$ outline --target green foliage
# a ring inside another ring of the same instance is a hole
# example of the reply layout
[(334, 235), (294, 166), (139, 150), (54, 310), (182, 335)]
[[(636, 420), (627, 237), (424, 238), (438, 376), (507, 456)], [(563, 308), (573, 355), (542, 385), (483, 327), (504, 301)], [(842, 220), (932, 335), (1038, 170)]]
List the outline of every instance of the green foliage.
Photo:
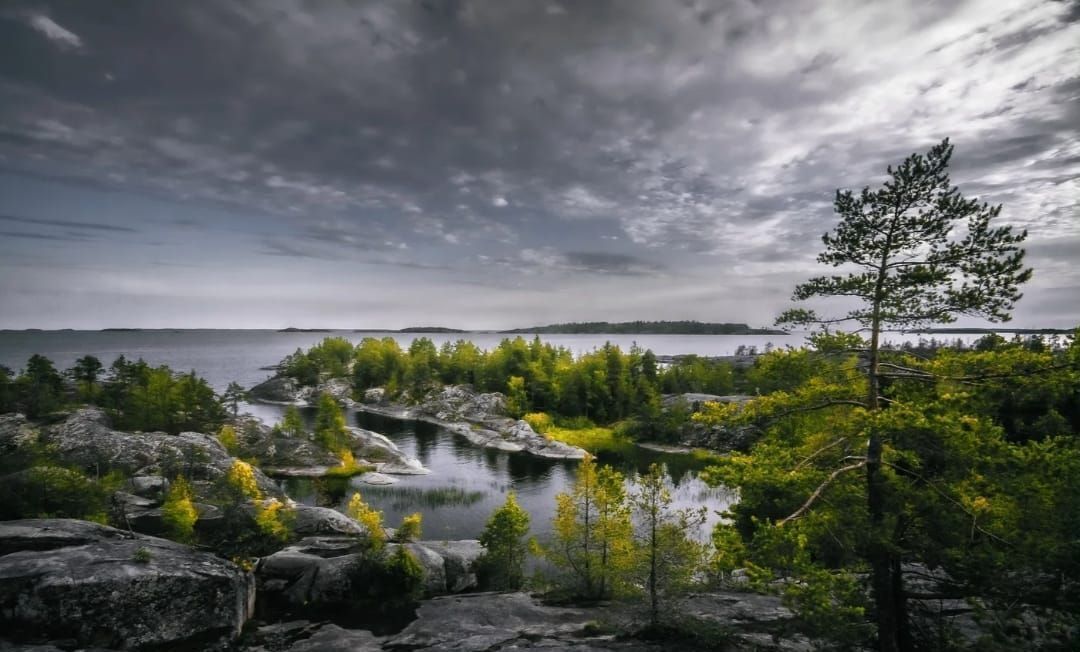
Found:
[(141, 564), (148, 564), (152, 559), (152, 553), (148, 548), (139, 546), (141, 547), (136, 548), (132, 554), (132, 561)]
[(198, 517), (198, 513), (194, 505), (194, 495), (190, 485), (184, 477), (180, 476), (174, 480), (171, 484), (161, 509), (162, 518), (171, 539), (183, 542), (191, 542), (194, 538), (194, 527)]
[(526, 421), (534, 431), (540, 434), (545, 434), (554, 426), (554, 422), (549, 414), (542, 412), (535, 412), (522, 415), (522, 419)]
[(234, 381), (229, 383), (225, 391), (222, 396), (222, 404), (229, 408), (234, 418), (238, 415), (239, 404), (247, 399), (247, 393), (241, 385)]
[(366, 611), (387, 612), (413, 606), (423, 594), (425, 574), (424, 569), (405, 545), (397, 544), (389, 554), (382, 550), (372, 554), (358, 556), (350, 576), (350, 586), (353, 597), (358, 607)]
[(672, 500), (666, 472), (660, 465), (652, 464), (647, 473), (638, 479), (635, 492), (629, 498), (636, 517), (636, 560), (633, 573), (644, 588), (649, 607), (650, 622), (654, 627), (660, 623), (662, 609), (692, 586), (695, 577), (702, 569), (705, 558), (705, 547), (693, 540), (693, 533), (705, 520), (705, 507), (698, 510), (672, 510)]
[(359, 464), (351, 450), (345, 449), (341, 449), (338, 454), (340, 464), (327, 470), (324, 477), (335, 478), (347, 478), (374, 471), (376, 466), (368, 464)]
[(141, 359), (133, 363), (120, 356), (110, 367), (110, 375), (103, 385), (98, 402), (110, 412), (117, 427), (128, 430), (162, 431), (174, 434), (184, 431), (213, 432), (222, 424), (225, 414), (220, 401), (208, 384), (194, 373), (176, 374), (167, 366), (152, 368)]
[[(731, 392), (735, 384), (731, 366), (690, 356), (676, 362), (661, 373), (654, 354), (635, 347), (627, 354), (609, 343), (576, 359), (569, 350), (534, 339), (530, 342), (520, 337), (502, 340), (493, 350), (483, 351), (469, 341), (448, 342), (438, 349), (428, 338), (418, 338), (403, 352), (393, 338), (364, 338), (355, 349), (351, 374), (356, 394), (373, 387), (383, 387), (391, 397), (405, 391), (416, 401), (439, 383), (469, 383), (482, 392), (506, 392), (508, 413), (517, 418), (533, 410), (570, 418), (579, 417), (605, 425), (629, 418), (660, 417), (660, 391)], [(310, 366), (327, 356), (314, 350), (291, 355), (281, 364), (288, 375), (298, 376), (289, 370), (300, 364)], [(329, 371), (318, 366), (309, 375), (313, 385)]]
[(293, 378), (302, 386), (311, 386), (317, 384), (322, 376), (334, 378), (343, 378), (348, 376), (355, 353), (353, 345), (346, 339), (339, 337), (328, 337), (305, 352), (299, 350), (282, 361), (281, 368), (283, 374)]
[(543, 550), (543, 555), (561, 571), (562, 588), (571, 595), (587, 599), (600, 599), (626, 592), (628, 573), (633, 564), (632, 529), (629, 504), (625, 490), (622, 474), (608, 466), (598, 468), (594, 458), (587, 455), (579, 466), (577, 479), (571, 493), (561, 493), (556, 496), (556, 512), (553, 523), (553, 540)]
[(389, 594), (404, 602), (413, 602), (421, 596), (423, 590), (424, 572), (423, 568), (408, 549), (404, 546), (398, 546), (390, 556), (385, 565)]
[(530, 517), (517, 501), (515, 493), (510, 491), (503, 505), (498, 508), (491, 514), (479, 539), (480, 543), (484, 546), (485, 552), (478, 564), (482, 583), (485, 587), (496, 590), (518, 590), (524, 585), (524, 569), (528, 548), (527, 536), (529, 531)]
[(385, 547), (387, 537), (383, 525), (383, 515), (381, 511), (376, 510), (365, 503), (359, 492), (354, 492), (346, 508), (346, 514), (364, 526), (367, 531), (367, 539), (370, 550), (377, 553)]
[[(1027, 232), (1014, 233), (1010, 226), (991, 228), (990, 222), (1000, 214), (1001, 206), (992, 207), (964, 197), (951, 185), (947, 170), (953, 150), (947, 139), (924, 155), (913, 154), (896, 168), (889, 167), (890, 179), (878, 190), (863, 189), (859, 196), (850, 191), (837, 191), (834, 207), (841, 220), (833, 232), (822, 237), (825, 247), (817, 262), (836, 267), (853, 264), (861, 271), (835, 276), (814, 278), (796, 288), (794, 298), (801, 301), (817, 296), (855, 296), (862, 305), (849, 311), (843, 318), (877, 330), (879, 325), (916, 326), (953, 322), (958, 314), (980, 316), (995, 320), (1008, 320), (1013, 303), (1020, 297), (1019, 286), (1030, 278), (1032, 271), (1023, 266), (1024, 251), (1020, 246)], [(801, 308), (784, 314), (778, 323), (806, 324), (820, 322), (814, 314)]]
[(572, 428), (568, 427), (552, 426), (544, 433), (546, 437), (574, 446), (580, 447), (593, 454), (604, 452), (620, 452), (633, 447), (633, 442), (623, 436), (617, 428), (592, 426)]
[(528, 412), (530, 406), (527, 393), (525, 387), (525, 379), (520, 376), (510, 376), (507, 382), (506, 389), (506, 408), (509, 415), (514, 418), (521, 418), (524, 414)]
[[(913, 327), (954, 321), (959, 314), (1005, 321), (1031, 271), (1023, 267), (1025, 233), (989, 225), (1001, 209), (965, 199), (951, 186), (946, 170), (953, 150), (946, 140), (924, 155), (914, 154), (889, 173), (890, 178), (879, 190), (837, 191), (835, 206), (841, 222), (824, 239), (818, 262), (852, 271), (814, 278), (796, 287), (793, 299), (843, 297), (853, 307), (839, 319), (823, 319), (804, 307), (786, 312), (777, 323), (801, 324), (856, 323), (870, 331), (867, 344), (851, 336), (819, 335), (814, 342), (819, 354), (784, 352), (762, 362), (763, 371), (778, 372), (774, 391), (744, 406), (714, 406), (699, 418), (718, 424), (756, 423), (766, 434), (749, 456), (733, 456), (717, 465), (712, 477), (740, 490), (741, 502), (732, 510), (736, 526), (748, 541), (748, 557), (755, 567), (798, 577), (787, 595), (809, 622), (829, 622), (828, 631), (842, 638), (854, 630), (838, 623), (859, 620), (858, 592), (843, 572), (868, 567), (880, 650), (911, 649), (913, 635), (906, 619), (903, 562), (914, 560), (945, 569), (954, 582), (977, 594), (1018, 574), (1015, 565), (1040, 565), (1008, 551), (1020, 513), (1017, 497), (1031, 496), (1023, 488), (1035, 479), (1022, 472), (1007, 472), (1006, 460), (1026, 452), (1007, 441), (991, 413), (1000, 403), (981, 404), (973, 395), (1007, 403), (1004, 411), (1015, 417), (1017, 404), (1038, 405), (1039, 420), (1015, 419), (1011, 429), (1035, 439), (1053, 436), (1068, 423), (1048, 402), (1024, 393), (1027, 374), (1018, 351), (998, 352), (999, 341), (971, 354), (938, 353), (929, 359), (881, 348), (880, 337), (884, 327)], [(958, 368), (992, 358), (1004, 374), (967, 374)], [(1070, 547), (1052, 528), (1031, 524), (1060, 551)], [(1005, 385), (984, 395), (974, 380), (982, 378)], [(1056, 463), (1067, 467), (1073, 451), (1059, 450)], [(1056, 481), (1047, 494), (1071, 493)], [(851, 349), (861, 349), (866, 357), (857, 365)], [(1015, 566), (1005, 571), (1005, 558)], [(1035, 345), (1027, 353), (1042, 353)]]
[(296, 406), (290, 405), (285, 410), (280, 426), (284, 435), (295, 438), (301, 438), (306, 436), (306, 427), (303, 418)]
[(256, 503), (254, 519), (257, 528), (264, 535), (280, 543), (286, 542), (291, 536), (294, 511), (276, 498), (272, 498), (267, 500)]
[(403, 517), (400, 525), (395, 533), (395, 540), (399, 542), (407, 542), (419, 540), (422, 535), (422, 515), (418, 512)]
[(14, 375), (11, 369), (0, 364), (0, 413), (12, 412), (17, 410), (17, 388)]
[(91, 355), (86, 355), (76, 360), (72, 368), (67, 373), (76, 382), (80, 399), (87, 402), (95, 402), (100, 391), (99, 379), (104, 367), (99, 359)]
[(722, 361), (710, 361), (694, 355), (685, 355), (680, 357), (660, 373), (659, 386), (662, 393), (702, 393), (722, 395), (731, 394), (734, 390), (735, 379), (733, 369), (729, 363)]
[(217, 439), (230, 455), (236, 455), (238, 450), (238, 443), (237, 434), (234, 427), (229, 424), (224, 424), (219, 430), (217, 434)]
[(17, 407), (31, 418), (38, 418), (62, 407), (64, 400), (63, 380), (51, 361), (43, 356), (35, 354), (30, 357), (24, 370), (15, 381), (15, 391), (17, 398)]
[(238, 459), (233, 461), (225, 477), (225, 483), (228, 493), (240, 501), (253, 501), (262, 499), (262, 493), (258, 486), (254, 473), (254, 469), (249, 463)]
[(215, 551), (243, 565), (252, 557), (262, 556), (281, 548), (281, 543), (291, 538), (291, 525), (294, 514), (286, 505), (274, 498), (265, 500), (257, 482), (254, 467), (241, 460), (234, 460), (230, 468), (218, 483), (218, 498), (222, 513), (221, 524), (216, 528), (210, 544)]
[(93, 479), (77, 470), (45, 463), (0, 477), (0, 494), (5, 498), (0, 503), (0, 520), (27, 518), (70, 518), (106, 522), (109, 509), (109, 497), (115, 488), (111, 475), (101, 479)]
[(315, 441), (327, 451), (338, 452), (348, 448), (349, 442), (345, 419), (341, 409), (333, 397), (325, 393), (320, 395), (317, 406), (314, 429)]

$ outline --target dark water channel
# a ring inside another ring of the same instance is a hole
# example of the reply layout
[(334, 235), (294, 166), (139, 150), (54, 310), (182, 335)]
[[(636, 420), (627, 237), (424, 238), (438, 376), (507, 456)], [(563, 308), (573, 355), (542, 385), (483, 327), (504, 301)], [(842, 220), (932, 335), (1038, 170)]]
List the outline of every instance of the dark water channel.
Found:
[[(408, 455), (419, 459), (432, 473), (428, 475), (399, 475), (397, 485), (370, 486), (355, 478), (348, 480), (287, 479), (280, 483), (289, 496), (299, 502), (343, 509), (353, 491), (360, 491), (365, 501), (383, 511), (386, 524), (394, 527), (405, 515), (420, 511), (423, 516), (424, 538), (438, 540), (477, 539), (490, 513), (504, 501), (508, 491), (516, 492), (519, 502), (532, 516), (532, 533), (542, 539), (550, 532), (556, 494), (570, 489), (576, 477), (577, 461), (543, 459), (523, 453), (511, 453), (477, 447), (455, 433), (428, 423), (348, 411), (347, 418), (356, 426), (384, 434)], [(733, 497), (726, 489), (707, 486), (697, 475), (706, 464), (690, 455), (663, 453), (634, 448), (621, 455), (600, 455), (599, 462), (617, 467), (630, 477), (646, 470), (654, 461), (665, 465), (672, 481), (675, 507), (708, 507), (710, 516), (701, 533), (704, 538)], [(257, 404), (250, 410), (269, 424), (277, 422), (285, 408)], [(303, 410), (310, 419), (313, 410)]]

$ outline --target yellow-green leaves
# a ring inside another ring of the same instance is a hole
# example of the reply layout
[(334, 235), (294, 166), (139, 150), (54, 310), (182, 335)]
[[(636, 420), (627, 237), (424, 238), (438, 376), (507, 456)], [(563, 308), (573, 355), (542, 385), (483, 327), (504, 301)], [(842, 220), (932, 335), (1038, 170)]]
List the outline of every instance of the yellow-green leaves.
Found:
[(364, 502), (359, 492), (354, 492), (347, 505), (346, 512), (349, 516), (360, 523), (366, 528), (369, 544), (373, 551), (377, 552), (382, 550), (386, 542), (386, 533), (383, 527), (383, 517), (382, 512), (371, 507)]
[(525, 539), (529, 531), (530, 516), (518, 503), (515, 492), (510, 491), (503, 505), (491, 514), (479, 539), (486, 551), (479, 564), (483, 584), (490, 588), (500, 590), (515, 590), (521, 588), (524, 580), (524, 564), (528, 549), (528, 543)]
[(177, 541), (188, 542), (194, 538), (194, 526), (198, 518), (198, 513), (194, 505), (194, 495), (190, 485), (183, 476), (179, 476), (171, 484), (161, 509), (162, 519), (166, 526), (170, 537)]

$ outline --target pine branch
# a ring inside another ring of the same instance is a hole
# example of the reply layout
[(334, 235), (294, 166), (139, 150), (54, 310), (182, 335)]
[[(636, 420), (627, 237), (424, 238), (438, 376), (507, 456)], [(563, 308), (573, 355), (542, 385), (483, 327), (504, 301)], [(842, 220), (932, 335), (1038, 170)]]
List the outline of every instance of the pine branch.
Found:
[(821, 495), (825, 489), (843, 473), (863, 467), (867, 464), (867, 460), (863, 459), (860, 462), (842, 467), (835, 470), (822, 482), (803, 505), (793, 513), (776, 523), (778, 527), (801, 517), (816, 501)]

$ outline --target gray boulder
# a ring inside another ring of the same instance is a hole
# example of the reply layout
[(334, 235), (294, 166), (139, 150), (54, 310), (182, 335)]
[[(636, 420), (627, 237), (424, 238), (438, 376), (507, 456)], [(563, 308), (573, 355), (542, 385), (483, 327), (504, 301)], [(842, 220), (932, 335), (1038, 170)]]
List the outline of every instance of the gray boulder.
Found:
[[(41, 429), (40, 441), (50, 446), (52, 453), (60, 463), (78, 466), (88, 473), (103, 474), (111, 470), (117, 470), (128, 476), (161, 476), (170, 472), (181, 473), (195, 480), (215, 481), (224, 476), (236, 459), (229, 454), (215, 437), (201, 433), (187, 432), (174, 435), (159, 432), (131, 433), (111, 429), (107, 415), (99, 408), (85, 408), (73, 412), (64, 422)], [(282, 496), (278, 486), (259, 470), (255, 468), (255, 477), (260, 490), (271, 496)], [(160, 486), (161, 480), (140, 480), (146, 490), (150, 491)]]
[(285, 376), (276, 376), (252, 387), (248, 392), (249, 398), (267, 403), (299, 405), (306, 405), (311, 393), (310, 388), (301, 388), (293, 378)]
[(505, 418), (507, 414), (504, 394), (498, 393), (478, 393), (469, 385), (449, 385), (431, 393), (422, 400), (417, 408), (420, 413), (445, 421), (481, 421), (498, 418)]
[(315, 536), (363, 536), (367, 534), (366, 528), (361, 524), (343, 513), (330, 508), (299, 504), (295, 504), (292, 528), (293, 533), (300, 538)]
[(125, 649), (220, 649), (237, 636), (255, 604), (251, 577), (228, 561), (167, 540), (137, 535), (93, 523), (66, 519), (32, 519), (0, 523), (0, 629), (7, 640), (30, 643), (67, 640), (77, 645)]
[(611, 636), (588, 636), (586, 625), (598, 617), (588, 609), (554, 607), (541, 605), (525, 593), (479, 593), (438, 598), (423, 602), (417, 612), (417, 619), (384, 645), (391, 649), (428, 650), (457, 650), (471, 652), (540, 648), (553, 649), (573, 649), (579, 651), (606, 649), (637, 650), (660, 650), (662, 647), (631, 641), (617, 641)]
[[(379, 586), (372, 585), (375, 579), (364, 576), (366, 543), (362, 537), (320, 536), (306, 538), (260, 560), (255, 570), (260, 602), (273, 610), (287, 611), (310, 608), (335, 608), (349, 605), (357, 594), (378, 595)], [(476, 588), (475, 562), (482, 550), (476, 541), (451, 542), (387, 543), (386, 556), (392, 555), (398, 546), (405, 546), (424, 570), (425, 595), (432, 596)]]
[(427, 474), (431, 471), (425, 468), (419, 460), (409, 457), (403, 452), (386, 436), (376, 432), (356, 427), (348, 427), (347, 431), (350, 439), (350, 445), (355, 455), (375, 464), (378, 473), (397, 475), (418, 475)]
[(259, 627), (251, 637), (252, 641), (243, 649), (247, 652), (265, 652), (286, 650), (290, 652), (382, 652), (379, 639), (368, 631), (345, 629), (332, 623), (312, 623), (308, 621), (290, 621)]

